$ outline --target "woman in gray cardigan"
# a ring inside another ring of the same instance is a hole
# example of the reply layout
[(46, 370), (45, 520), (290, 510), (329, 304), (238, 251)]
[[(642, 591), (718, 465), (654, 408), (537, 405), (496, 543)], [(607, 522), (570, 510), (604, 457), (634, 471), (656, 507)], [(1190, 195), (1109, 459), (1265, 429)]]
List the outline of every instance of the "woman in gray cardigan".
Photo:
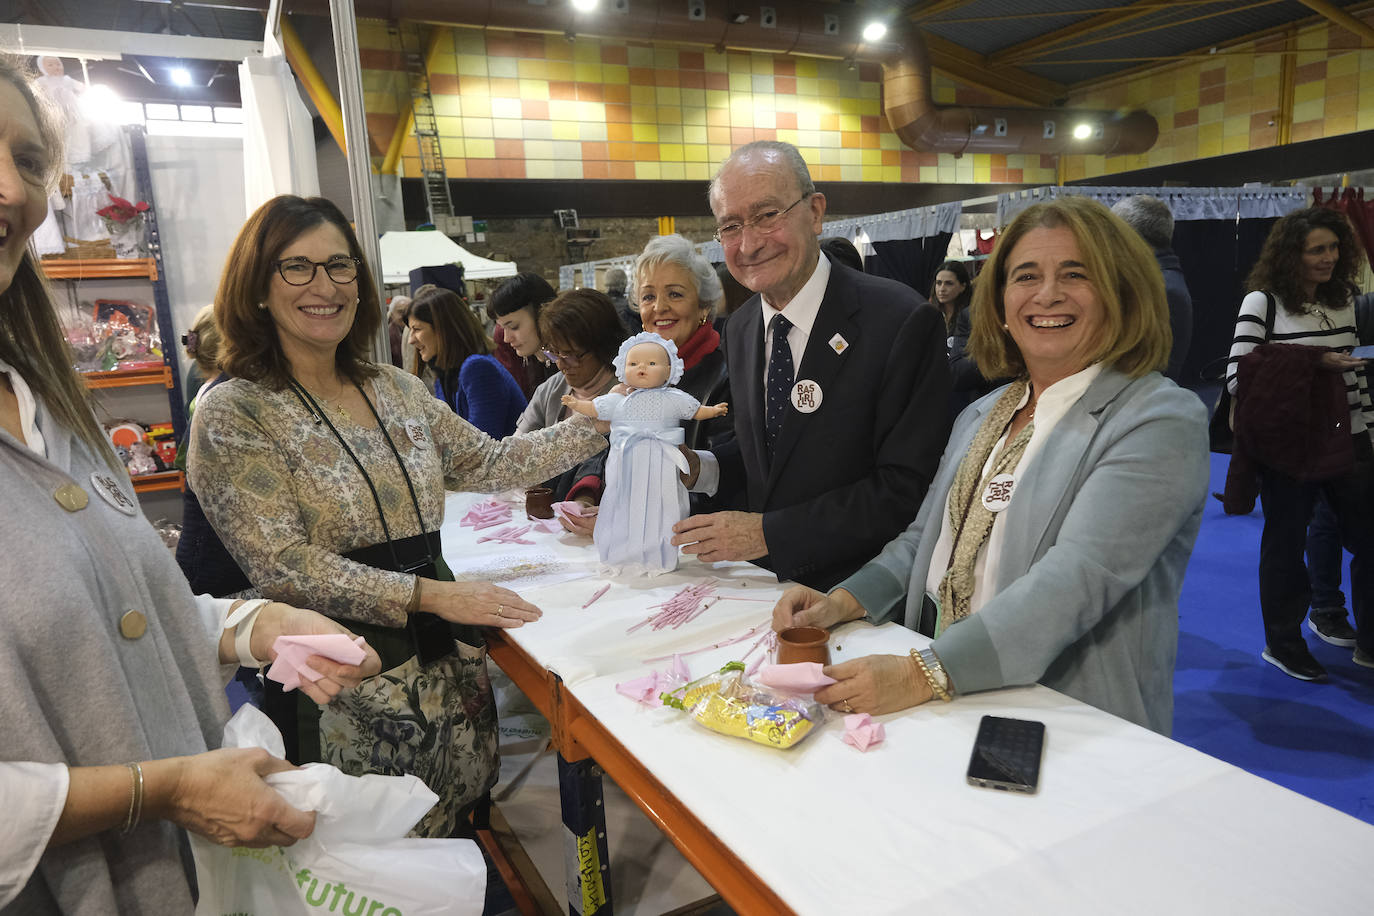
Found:
[(1071, 197), (1037, 204), (1018, 216), (1000, 239), (977, 290), (970, 348), (984, 373), (1017, 378), (961, 413), (933, 484), (913, 524), (871, 561), (826, 595), (800, 586), (787, 592), (774, 610), (774, 628), (896, 618), (934, 638), (929, 648), (903, 656), (869, 656), (829, 667), (837, 683), (817, 693), (817, 699), (843, 712), (883, 713), (961, 694), (1038, 682), (1161, 733), (1170, 733), (1179, 591), (1198, 528), (1208, 479), (1207, 416), (1199, 399), (1160, 376), (1171, 346), (1163, 283), (1150, 251), (1128, 227), (1097, 202)]
[[(58, 125), (36, 97), (29, 79), (16, 61), (0, 56), (0, 321), (0, 505), (5, 506), (6, 532), (0, 539), (0, 662), (0, 804), (7, 826), (0, 834), (0, 913), (29, 915), (133, 913), (188, 914), (195, 909), (186, 830), (226, 845), (288, 845), (312, 831), (315, 815), (291, 808), (261, 777), (290, 766), (259, 749), (215, 749), (229, 711), (222, 687), (236, 665), (274, 657), (270, 647), (279, 633), (347, 632), (321, 615), (277, 603), (195, 598), (166, 547), (141, 514), (130, 481), (93, 418), (28, 239), (47, 214), (47, 194), (62, 160)], [(381, 669), (374, 651), (360, 668), (311, 658), (323, 678), (302, 688), (321, 704)]]

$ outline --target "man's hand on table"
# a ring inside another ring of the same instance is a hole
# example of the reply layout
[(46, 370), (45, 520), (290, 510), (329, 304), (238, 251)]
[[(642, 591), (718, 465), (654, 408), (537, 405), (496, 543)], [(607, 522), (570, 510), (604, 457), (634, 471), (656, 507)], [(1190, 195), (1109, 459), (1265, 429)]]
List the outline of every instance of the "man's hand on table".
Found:
[(763, 529), (762, 514), (733, 511), (728, 511), (687, 517), (673, 526), (672, 544), (681, 548), (684, 553), (697, 555), (704, 563), (738, 560), (749, 561), (765, 556), (768, 552)]

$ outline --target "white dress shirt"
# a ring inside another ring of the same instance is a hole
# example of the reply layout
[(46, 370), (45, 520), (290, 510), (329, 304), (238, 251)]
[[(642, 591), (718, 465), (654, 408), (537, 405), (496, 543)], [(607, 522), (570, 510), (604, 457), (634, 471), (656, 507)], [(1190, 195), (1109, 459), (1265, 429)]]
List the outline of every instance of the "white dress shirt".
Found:
[[(1057, 424), (1086, 391), (1101, 370), (1101, 363), (1095, 364), (1048, 387), (1040, 394), (1035, 411), (1032, 436), (1018, 463), (1010, 472), (1014, 478), (1035, 459)], [(992, 597), (991, 584), (997, 581), (998, 564), (1005, 534), (1004, 511), (997, 512), (988, 538), (977, 556), (974, 573), (974, 588), (970, 603), (970, 614), (975, 613)], [(939, 537), (933, 552), (925, 588), (930, 596), (938, 596), (940, 583), (949, 567), (953, 549), (953, 531), (949, 523), (949, 498), (953, 497), (952, 487), (940, 519)], [(984, 477), (1007, 442), (1006, 430), (985, 462), (980, 477)], [(1025, 406), (1030, 395), (1029, 388), (1017, 408)], [(1011, 499), (1015, 499), (1014, 487)]]

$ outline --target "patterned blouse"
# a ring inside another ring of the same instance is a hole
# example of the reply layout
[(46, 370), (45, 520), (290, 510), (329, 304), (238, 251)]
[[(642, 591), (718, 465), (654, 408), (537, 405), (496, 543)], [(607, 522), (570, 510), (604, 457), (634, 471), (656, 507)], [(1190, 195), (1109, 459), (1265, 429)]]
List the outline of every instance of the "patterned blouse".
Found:
[[(332, 432), (289, 388), (274, 390), (244, 379), (233, 379), (203, 394), (193, 418), (189, 439), (188, 481), (221, 539), (263, 595), (340, 617), (389, 626), (403, 626), (415, 585), (414, 575), (376, 569), (344, 558), (341, 554), (386, 541), (371, 490)], [(391, 366), (379, 366), (380, 374), (365, 387), (409, 473), (427, 531), (437, 531), (443, 520), (445, 489), (489, 492), (536, 485), (603, 449), (607, 441), (581, 415), (543, 430), (496, 441), (477, 430), (434, 397), (422, 381)], [(409, 492), (391, 449), (370, 415), (362, 427), (337, 408), (319, 403), (373, 480), (393, 541), (422, 533)]]

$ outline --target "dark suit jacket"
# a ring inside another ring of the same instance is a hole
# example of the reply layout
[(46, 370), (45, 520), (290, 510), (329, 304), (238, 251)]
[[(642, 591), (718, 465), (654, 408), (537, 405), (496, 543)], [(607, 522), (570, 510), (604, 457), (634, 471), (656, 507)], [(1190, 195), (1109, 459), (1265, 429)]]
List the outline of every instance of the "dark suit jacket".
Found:
[[(731, 316), (724, 338), (736, 435), (733, 442), (716, 451), (721, 467), (721, 491), (729, 491), (743, 476), (749, 511), (761, 512), (770, 556), (756, 561), (783, 578), (825, 589), (840, 581), (873, 556), (914, 519), (944, 449), (949, 428), (948, 405), (950, 386), (944, 318), (912, 289), (894, 281), (869, 276), (832, 262), (830, 279), (796, 377), (816, 382), (822, 393), (819, 408), (808, 415), (788, 407), (771, 466), (765, 451), (763, 405), (764, 329), (757, 295)], [(836, 333), (848, 344), (838, 354), (830, 343)]]
[(1164, 279), (1172, 336), (1172, 346), (1164, 375), (1177, 383), (1190, 346), (1193, 323), (1193, 305), (1178, 256), (1170, 249), (1154, 249), (1155, 255)]

